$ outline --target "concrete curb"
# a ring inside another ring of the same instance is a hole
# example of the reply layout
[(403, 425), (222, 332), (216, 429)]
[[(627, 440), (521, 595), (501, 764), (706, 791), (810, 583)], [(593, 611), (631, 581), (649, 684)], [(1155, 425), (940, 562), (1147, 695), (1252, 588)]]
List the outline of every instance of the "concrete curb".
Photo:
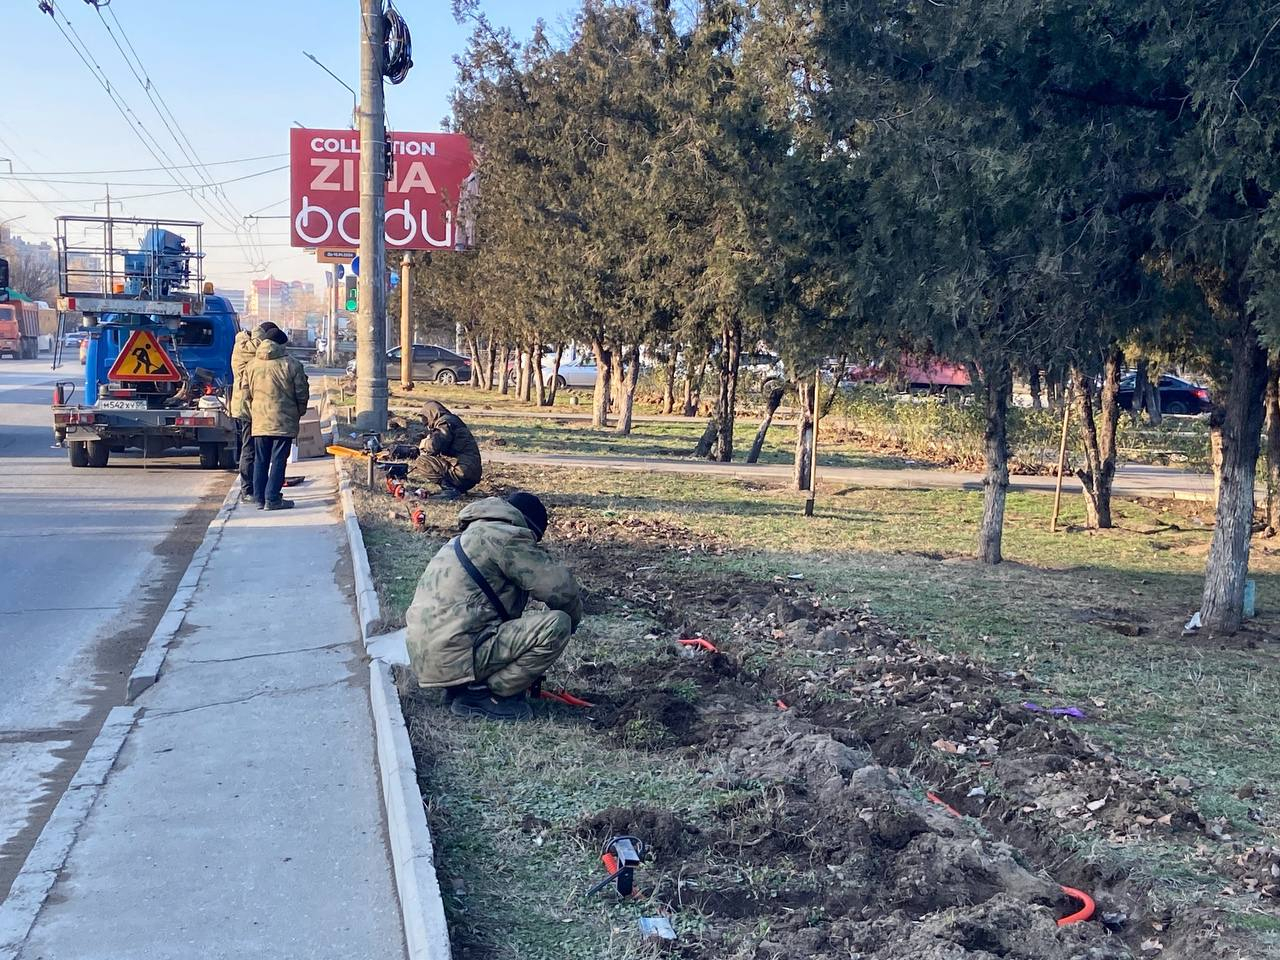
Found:
[(239, 501), (240, 486), (238, 482), (232, 484), (219, 511), (209, 525), (202, 542), (195, 552), (164, 614), (139, 658), (127, 682), (126, 701), (130, 703), (158, 680), (170, 644), (183, 624), (201, 577), (212, 553), (220, 541), (225, 526)]
[(0, 960), (14, 960), (26, 941), (84, 823), (137, 718), (140, 708), (131, 705), (112, 709), (15, 878), (8, 895), (0, 905)]
[[(392, 859), (409, 960), (450, 960), (451, 950), (441, 894), (434, 864), (434, 851), (409, 739), (389, 663), (377, 658), (370, 661), (370, 698), (374, 718), (380, 779), (392, 852)], [(367, 553), (351, 496), (351, 483), (335, 458), (343, 516), (355, 573), (355, 592), (362, 636), (368, 648), (370, 625), (381, 619), (380, 607), (370, 573)]]
[(334, 462), (345, 526), (352, 557), (358, 618), (360, 622), (362, 636), (367, 643), (370, 636), (370, 628), (381, 619), (380, 605), (372, 579), (368, 558), (353, 502), (351, 480), (342, 469), (340, 460), (335, 457)]

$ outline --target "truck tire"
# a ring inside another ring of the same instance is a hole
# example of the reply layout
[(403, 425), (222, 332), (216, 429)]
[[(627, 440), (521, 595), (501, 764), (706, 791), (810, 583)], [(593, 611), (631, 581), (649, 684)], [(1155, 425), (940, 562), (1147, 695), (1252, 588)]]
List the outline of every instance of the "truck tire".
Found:
[(220, 454), (219, 461), (219, 467), (224, 470), (233, 471), (238, 468), (236, 453), (233, 445), (225, 444)]
[(88, 466), (96, 468), (102, 468), (108, 465), (110, 454), (110, 444), (104, 440), (94, 440), (87, 443), (87, 452)]
[(200, 467), (207, 470), (218, 469), (224, 444), (216, 442), (202, 442), (199, 445)]
[(88, 445), (86, 442), (73, 442), (68, 443), (68, 450), (70, 465), (74, 468), (83, 468), (89, 466)]

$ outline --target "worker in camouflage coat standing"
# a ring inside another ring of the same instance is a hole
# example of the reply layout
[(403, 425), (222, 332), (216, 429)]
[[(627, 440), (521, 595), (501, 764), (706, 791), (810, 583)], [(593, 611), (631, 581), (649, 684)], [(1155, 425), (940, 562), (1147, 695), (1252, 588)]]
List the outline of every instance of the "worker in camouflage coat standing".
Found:
[[(466, 506), (459, 515), (460, 533), (441, 548), (425, 569), (406, 615), (406, 642), (420, 687), (443, 687), (452, 713), (510, 721), (528, 719), (532, 714), (525, 693), (561, 655), (583, 615), (578, 583), (568, 568), (551, 557), (540, 544), (547, 525), (547, 512), (539, 497), (520, 491), (505, 499), (490, 497)], [(529, 599), (539, 600), (547, 609), (525, 610)]]

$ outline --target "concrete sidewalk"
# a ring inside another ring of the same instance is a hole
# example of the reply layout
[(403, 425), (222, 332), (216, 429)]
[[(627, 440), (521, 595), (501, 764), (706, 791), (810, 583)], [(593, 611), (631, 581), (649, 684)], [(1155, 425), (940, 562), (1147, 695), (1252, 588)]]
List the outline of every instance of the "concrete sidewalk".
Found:
[[(540, 467), (599, 469), (715, 476), (761, 480), (791, 481), (792, 464), (768, 464), (722, 463), (691, 459), (668, 459), (648, 457), (611, 457), (552, 454), (523, 454), (486, 446), (481, 453), (487, 462)], [(930, 469), (841, 468), (824, 466), (819, 462), (818, 474), (820, 483), (845, 485), (855, 487), (901, 489), (951, 489), (982, 490), (983, 477), (981, 473)], [(1117, 470), (1112, 492), (1117, 496), (1213, 501), (1213, 479), (1211, 475), (1191, 473), (1160, 466), (1124, 465)], [(1010, 490), (1050, 492), (1054, 490), (1055, 478), (1048, 476), (1012, 476)], [(1064, 477), (1063, 489), (1066, 494), (1081, 494), (1082, 486), (1075, 476)], [(1265, 501), (1265, 486), (1260, 486), (1255, 493), (1260, 502)]]
[[(405, 956), (404, 934), (385, 831), (365, 654), (349, 596), (351, 576), (342, 527), (336, 518), (333, 468), (328, 459), (289, 466), (290, 474), (306, 473), (307, 483), (290, 491), (296, 510), (262, 513), (249, 504), (231, 512), (216, 541), (158, 681), (138, 698), (136, 718), (121, 707), (100, 738), (124, 737), (113, 763), (110, 743), (96, 746), (67, 796), (74, 807), (77, 789), (97, 791), (70, 837), (40, 837), (15, 901), (0, 908), (0, 954), (27, 960), (176, 960), (259, 957), (399, 960)], [(37, 890), (40, 870), (57, 877), (40, 904), (19, 902)], [(24, 938), (14, 941), (14, 919), (26, 906), (36, 918)], [(62, 865), (49, 860), (60, 840), (71, 845)], [(67, 820), (54, 817), (52, 829), (67, 831)]]

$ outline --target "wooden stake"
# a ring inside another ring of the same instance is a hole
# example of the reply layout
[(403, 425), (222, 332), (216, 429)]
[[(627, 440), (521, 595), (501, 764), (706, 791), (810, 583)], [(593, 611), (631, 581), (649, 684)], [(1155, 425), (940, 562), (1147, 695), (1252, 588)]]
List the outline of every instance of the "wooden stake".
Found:
[(820, 363), (815, 370), (812, 419), (810, 459), (810, 487), (804, 510), (804, 516), (809, 517), (814, 516), (817, 484), (817, 454), (820, 399), (820, 376), (821, 368)]
[(1067, 439), (1071, 407), (1071, 392), (1067, 391), (1064, 403), (1063, 421), (1061, 435), (1054, 503), (1051, 520), (1050, 533), (1056, 533), (1062, 492), (1063, 478), (1065, 467)]

